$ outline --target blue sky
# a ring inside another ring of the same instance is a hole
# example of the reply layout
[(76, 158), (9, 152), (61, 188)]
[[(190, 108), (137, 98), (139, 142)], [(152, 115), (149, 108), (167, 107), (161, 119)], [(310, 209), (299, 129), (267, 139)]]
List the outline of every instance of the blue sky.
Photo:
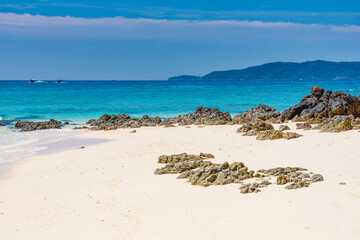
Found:
[(33, 77), (40, 79), (93, 79), (138, 80), (163, 79), (180, 74), (202, 75), (214, 70), (241, 68), (273, 61), (302, 61), (320, 59), (336, 61), (360, 61), (360, 2), (355, 0), (341, 1), (322, 0), (314, 1), (305, 0), (301, 1), (286, 0), (278, 1), (253, 0), (249, 1), (229, 1), (199, 0), (187, 1), (113, 1), (85, 0), (76, 2), (67, 0), (1, 0), (0, 8), (0, 79), (26, 79)]

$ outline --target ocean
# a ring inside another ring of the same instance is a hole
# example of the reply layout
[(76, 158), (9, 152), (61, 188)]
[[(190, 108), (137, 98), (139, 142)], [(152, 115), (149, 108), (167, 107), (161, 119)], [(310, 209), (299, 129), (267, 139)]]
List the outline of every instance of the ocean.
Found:
[[(69, 127), (63, 130), (42, 131), (27, 133), (20, 133), (12, 127), (17, 120), (27, 120), (38, 121), (52, 119), (63, 121), (69, 121), (71, 125), (84, 124), (91, 118), (98, 118), (103, 114), (128, 114), (134, 117), (140, 117), (146, 114), (150, 116), (157, 116), (164, 118), (192, 112), (199, 106), (215, 108), (228, 112), (233, 116), (256, 106), (261, 103), (274, 107), (280, 112), (297, 103), (306, 95), (310, 94), (311, 86), (316, 85), (334, 91), (341, 91), (354, 95), (360, 95), (360, 81), (352, 80), (333, 80), (329, 81), (309, 80), (295, 81), (291, 80), (273, 81), (268, 80), (236, 81), (138, 81), (65, 81), (61, 83), (54, 81), (40, 81), (33, 83), (26, 81), (0, 81), (0, 115), (3, 123), (7, 124), (7, 127), (0, 127), (0, 161), (12, 161), (24, 156), (24, 148), (28, 156), (40, 149), (33, 144), (55, 141), (60, 136), (67, 136), (74, 132)], [(56, 139), (52, 139), (56, 135)]]

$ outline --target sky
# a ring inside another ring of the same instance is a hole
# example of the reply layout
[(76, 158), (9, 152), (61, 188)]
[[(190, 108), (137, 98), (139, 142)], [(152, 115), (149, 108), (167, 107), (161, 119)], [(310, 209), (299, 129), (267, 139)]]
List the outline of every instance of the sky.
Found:
[(22, 80), (32, 78), (47, 80), (55, 79), (78, 80), (164, 80), (169, 77), (183, 74), (204, 75), (215, 70), (237, 69), (269, 62), (280, 61), (300, 62), (310, 60), (349, 61), (360, 61), (360, 0), (301, 0), (245, 0), (230, 1), (200, 0), (185, 1), (163, 0), (139, 0), (135, 1), (87, 0), (72, 1), (67, 0), (0, 0), (0, 80)]

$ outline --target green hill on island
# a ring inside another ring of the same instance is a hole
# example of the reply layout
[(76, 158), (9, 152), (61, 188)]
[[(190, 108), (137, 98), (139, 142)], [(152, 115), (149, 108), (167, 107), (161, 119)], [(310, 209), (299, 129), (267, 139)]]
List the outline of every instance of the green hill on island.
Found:
[(315, 61), (309, 61), (300, 63), (290, 62), (276, 62), (240, 69), (221, 71), (215, 71), (201, 77), (199, 76), (183, 75), (169, 78), (168, 81), (183, 80), (303, 80), (309, 79), (326, 80), (355, 79), (360, 80), (360, 62), (334, 62), (317, 60)]

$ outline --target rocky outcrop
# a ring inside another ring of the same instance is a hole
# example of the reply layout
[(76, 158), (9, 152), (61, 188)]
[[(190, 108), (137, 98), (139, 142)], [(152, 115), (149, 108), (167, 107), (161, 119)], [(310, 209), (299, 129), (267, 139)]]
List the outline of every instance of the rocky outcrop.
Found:
[(6, 125), (1, 122), (0, 123), (0, 126), (4, 126)]
[(256, 135), (261, 131), (271, 130), (275, 128), (270, 124), (263, 121), (256, 120), (258, 121), (252, 121), (254, 122), (244, 124), (244, 125), (237, 129), (236, 133), (243, 133), (244, 136), (252, 136)]
[(59, 121), (52, 119), (48, 121), (37, 122), (27, 121), (19, 121), (15, 124), (15, 128), (21, 129), (21, 131), (33, 131), (37, 130), (54, 129), (59, 129), (61, 128), (63, 124)]
[(356, 117), (360, 117), (360, 101), (359, 97), (344, 93), (340, 91), (333, 92), (331, 91), (326, 91), (320, 87), (314, 86), (311, 91), (312, 94), (305, 97), (301, 100), (299, 104), (295, 105), (284, 111), (281, 115), (281, 120), (290, 120), (297, 116), (302, 120), (305, 121), (309, 119), (314, 118), (324, 119), (333, 117), (337, 115), (344, 115)]
[[(259, 170), (255, 173), (253, 170), (249, 170), (242, 162), (235, 162), (230, 164), (227, 162), (220, 164), (213, 163), (209, 161), (204, 161), (205, 157), (200, 155), (192, 155), (186, 153), (170, 155), (163, 155), (159, 157), (158, 162), (166, 165), (164, 167), (156, 169), (154, 173), (158, 175), (167, 174), (180, 174), (177, 179), (187, 179), (192, 185), (196, 185), (206, 187), (213, 185), (223, 185), (233, 183), (241, 183), (240, 190), (241, 194), (261, 192), (260, 188), (266, 187), (273, 184), (271, 180), (276, 177), (276, 185), (286, 185), (285, 189), (295, 189), (304, 187), (308, 187), (311, 183), (323, 181), (323, 176), (319, 174), (307, 173), (307, 169), (296, 167), (288, 167), (284, 168), (280, 167), (266, 170), (264, 169)], [(248, 179), (252, 179), (252, 178), (256, 179), (254, 183), (243, 184), (242, 181)], [(210, 157), (214, 156), (211, 154), (204, 154)], [(262, 182), (257, 182), (259, 180)]]
[(337, 116), (328, 119), (320, 125), (319, 125), (321, 133), (322, 132), (336, 132), (347, 131), (352, 129), (352, 122), (350, 117), (346, 116), (337, 115)]
[(276, 122), (278, 118), (279, 116), (280, 118), (280, 113), (273, 108), (263, 104), (261, 104), (257, 107), (252, 108), (249, 110), (244, 112), (244, 113), (237, 115), (233, 118), (233, 122), (234, 124), (238, 124), (247, 123), (256, 120), (260, 120), (264, 121), (268, 120), (271, 122)]
[(194, 113), (184, 114), (186, 115), (180, 115), (173, 118), (168, 118), (162, 121), (162, 125), (176, 124), (183, 125), (220, 125), (230, 123), (232, 120), (230, 114), (227, 112), (223, 112), (219, 110), (216, 108), (212, 109), (208, 108), (198, 107)]
[(259, 132), (256, 139), (259, 140), (272, 140), (281, 139), (283, 138), (287, 140), (298, 138), (302, 136), (302, 135), (292, 132), (285, 132), (285, 133), (278, 130), (269, 130), (265, 131)]
[(150, 127), (159, 125), (161, 123), (161, 119), (158, 117), (150, 117), (147, 115), (145, 115), (141, 118), (133, 118), (128, 115), (124, 114), (112, 115), (104, 114), (98, 119), (92, 119), (87, 122), (91, 126), (90, 130), (114, 130), (120, 128), (138, 128), (144, 126)]

